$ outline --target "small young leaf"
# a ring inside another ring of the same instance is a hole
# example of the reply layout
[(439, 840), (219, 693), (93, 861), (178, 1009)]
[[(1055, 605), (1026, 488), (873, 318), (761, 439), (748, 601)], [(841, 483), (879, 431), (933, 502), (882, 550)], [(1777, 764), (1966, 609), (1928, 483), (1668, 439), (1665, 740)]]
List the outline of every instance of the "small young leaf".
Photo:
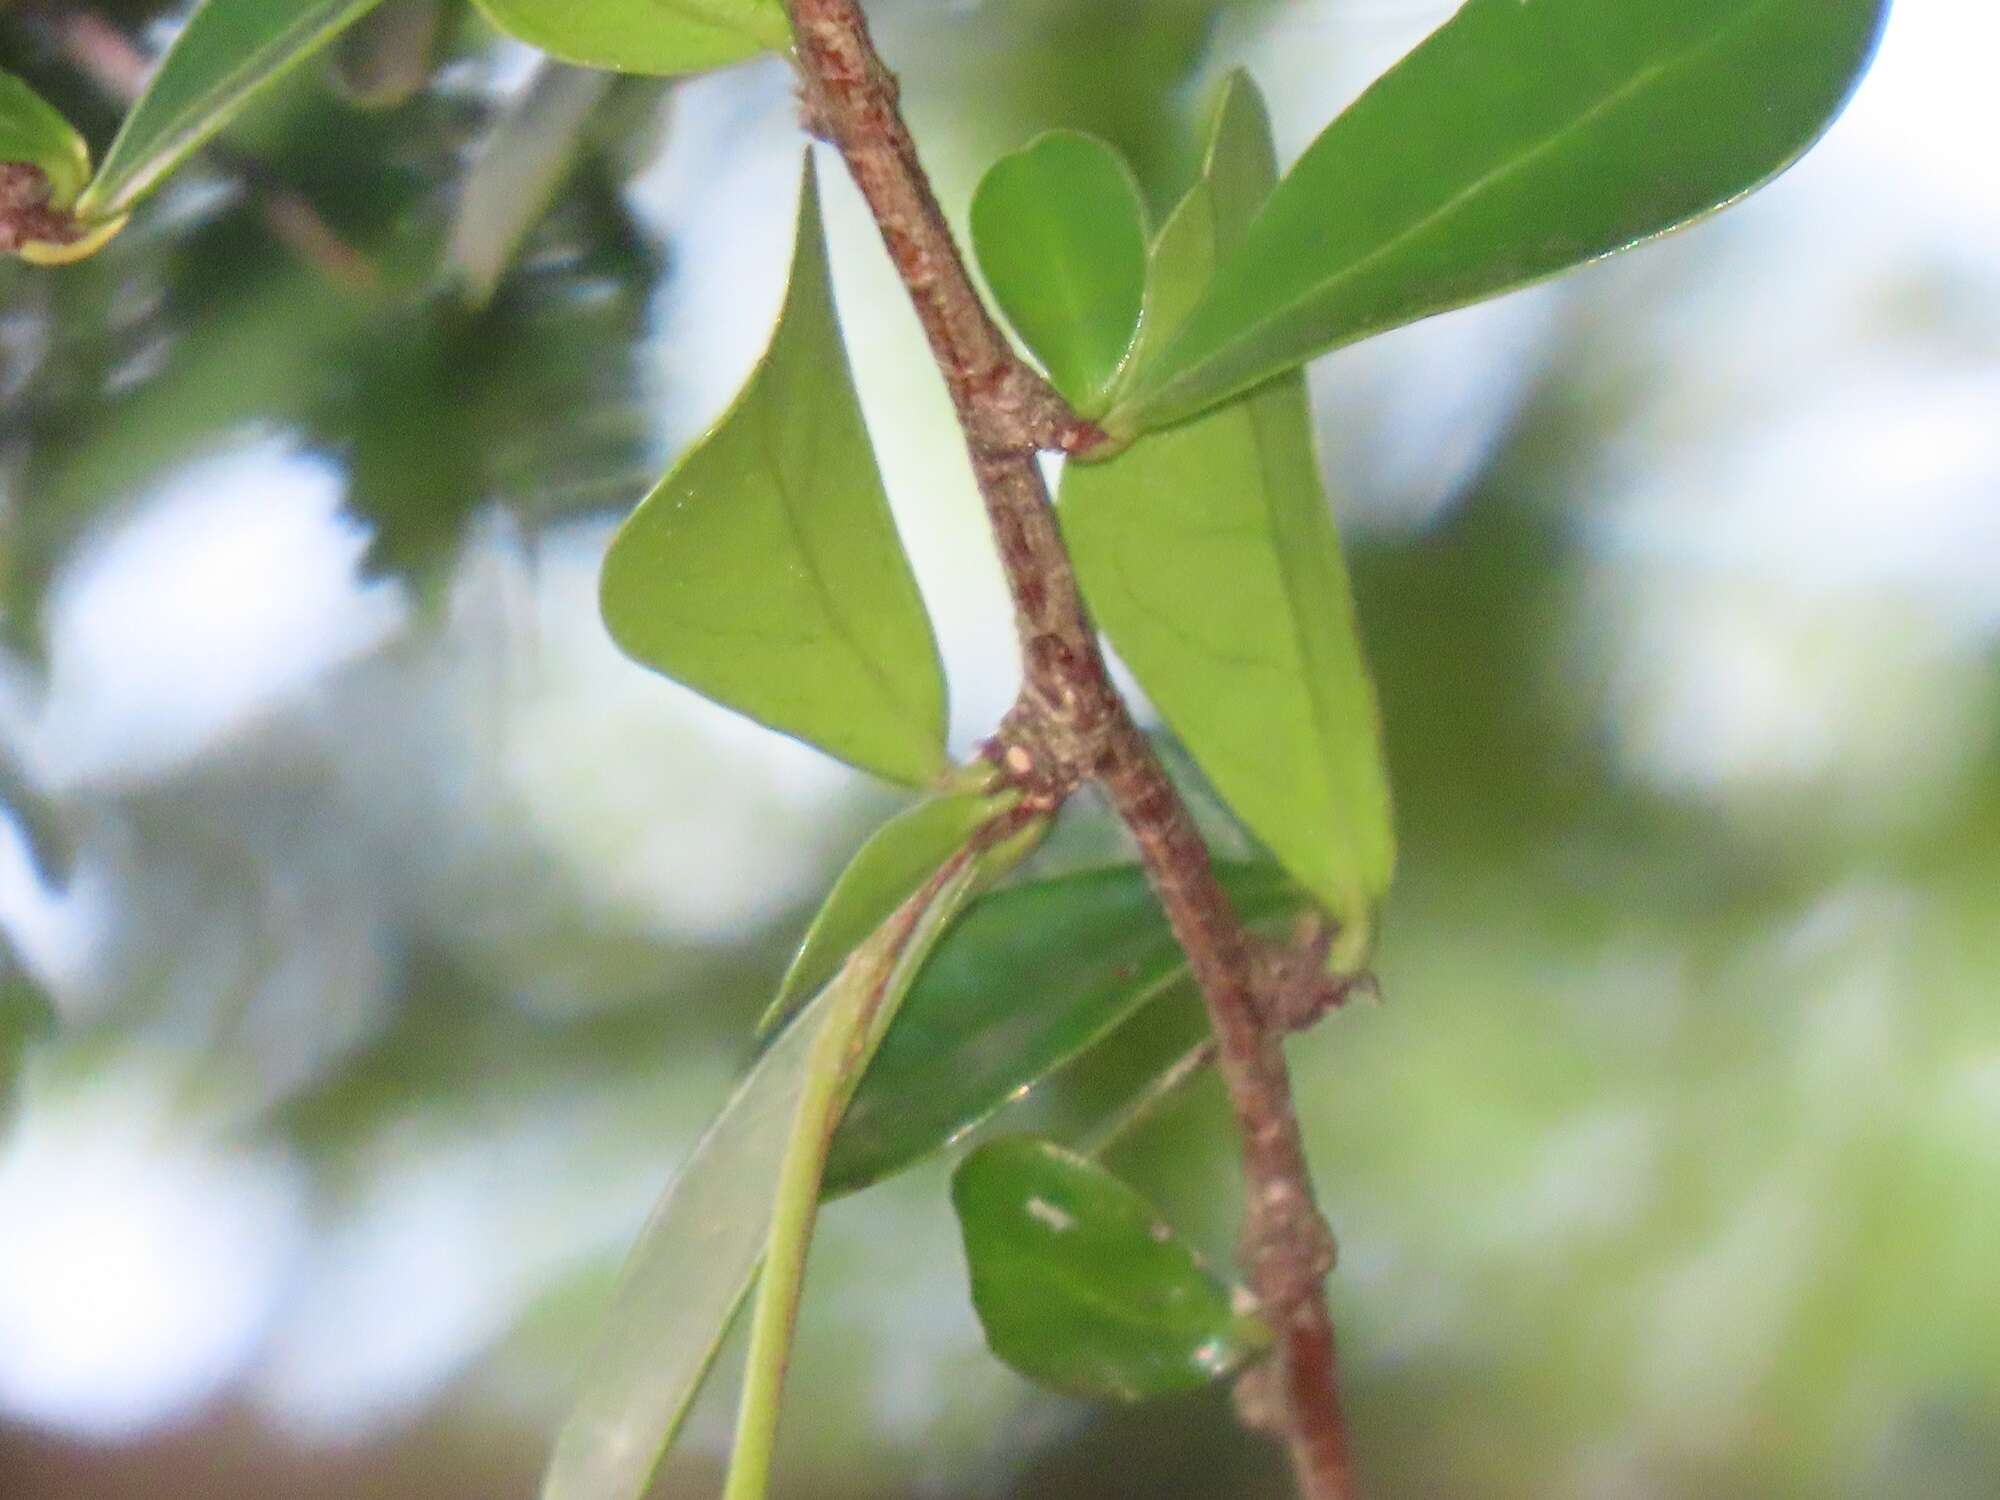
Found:
[(1887, 9), (1887, 0), (1473, 0), (1368, 91), (1305, 152), (1168, 347), (1136, 379), (1104, 425), (1121, 436), (1178, 422), (1326, 350), (1533, 282), (1679, 227), (1750, 192), (1794, 162), (1833, 120), (1866, 65)]
[(964, 1240), (974, 1302), (992, 1352), (1016, 1370), (1043, 1385), (1083, 1398), (1129, 1401), (1202, 1387), (1235, 1371), (1269, 1344), (1268, 1331), (1232, 1310), (1230, 1291), (1163, 1222), (1145, 1199), (1108, 1170), (1046, 1141), (1016, 1137), (994, 1140), (968, 1156), (954, 1175), (952, 1193)]
[(984, 826), (1016, 800), (1013, 795), (973, 791), (948, 794), (921, 802), (890, 819), (867, 840), (842, 872), (811, 924), (756, 1032), (761, 1036), (769, 1033), (832, 977), (848, 954)]
[[(980, 899), (953, 928), (923, 970), (843, 1120), (826, 1170), (828, 1197), (857, 1190), (893, 1175), (956, 1139), (1036, 1082), (1102, 1040), (1142, 1007), (1172, 988), (1185, 973), (1185, 959), (1141, 870), (1129, 866), (1082, 872), (1000, 891)], [(1219, 864), (1216, 870), (1239, 916), (1254, 929), (1282, 928), (1309, 902), (1276, 866)]]
[(332, 40), (342, 29), (364, 15), (378, 0), (202, 0), (169, 48), (108, 149), (96, 177), (78, 199), (76, 210), (80, 218), (102, 221), (118, 219), (196, 149), (226, 125), (258, 92)]
[(971, 209), (971, 233), (982, 273), (1009, 321), (1048, 371), (1051, 381), (1085, 416), (1101, 413), (1126, 361), (1139, 321), (1146, 266), (1145, 208), (1128, 167), (1112, 146), (1072, 130), (1045, 134), (992, 166), (979, 185)]
[(39, 169), (48, 183), (47, 207), (58, 210), (68, 209), (89, 179), (90, 165), (87, 145), (69, 121), (14, 75), (0, 72), (0, 163), (22, 163)]
[(740, 61), (766, 51), (782, 51), (790, 46), (789, 24), (780, 0), (593, 0), (583, 5), (571, 0), (478, 0), (481, 9), (496, 28), (565, 62), (621, 72), (667, 76), (697, 72)]
[(890, 780), (925, 785), (944, 772), (945, 688), (929, 621), (894, 529), (836, 322), (815, 177), (808, 156), (790, 287), (773, 341), (735, 404), (623, 525), (604, 561), (601, 610), (614, 639), (627, 654), (712, 699)]
[(827, 1141), (841, 1110), (928, 952), (981, 881), (998, 873), (994, 862), (961, 858), (876, 930), (804, 1013), (767, 1050), (687, 1158), (628, 1258), (614, 1304), (574, 1408), (563, 1424), (543, 1483), (542, 1500), (640, 1500), (659, 1457), (668, 1448), (777, 1229), (787, 1229), (788, 1254), (801, 1257)]
[[(1062, 483), (1061, 523), (1092, 611), (1153, 701), (1225, 800), (1339, 922), (1335, 967), (1352, 971), (1366, 956), (1376, 907), (1393, 872), (1393, 831), (1374, 692), (1361, 651), (1344, 563), (1315, 457), (1303, 377), (1294, 371), (1206, 417), (1147, 437), (1107, 463), (1068, 465)], [(1238, 74), (1224, 96), (1203, 178), (1176, 211), (1154, 248), (1152, 316), (1172, 317), (1171, 306), (1243, 232), (1276, 174), (1268, 127), (1253, 85)]]

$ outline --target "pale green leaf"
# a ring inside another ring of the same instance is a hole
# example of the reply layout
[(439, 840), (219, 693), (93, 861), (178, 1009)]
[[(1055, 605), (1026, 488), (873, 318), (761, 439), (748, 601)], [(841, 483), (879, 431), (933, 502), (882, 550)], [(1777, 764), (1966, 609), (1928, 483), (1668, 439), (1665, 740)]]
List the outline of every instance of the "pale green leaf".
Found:
[(930, 623), (896, 534), (856, 396), (835, 313), (814, 175), (808, 158), (790, 287), (772, 343), (734, 406), (627, 520), (612, 545), (602, 573), (601, 609), (612, 636), (628, 655), (728, 707), (892, 780), (925, 785), (944, 772), (945, 690)]
[[(832, 981), (766, 1051), (686, 1160), (630, 1255), (610, 1313), (575, 1404), (558, 1437), (542, 1489), (543, 1500), (638, 1500), (681, 1423), (777, 1232), (783, 1279), (797, 1278), (830, 1138), (851, 1094), (932, 948), (977, 889), (1004, 874), (1023, 849), (1019, 838), (949, 863), (868, 937)], [(788, 1337), (790, 1309), (777, 1304), (760, 1316), (770, 1338), (777, 1317)], [(770, 1295), (780, 1305), (796, 1298), (797, 1287), (778, 1281)]]
[(165, 54), (114, 139), (97, 174), (75, 205), (79, 217), (95, 220), (118, 219), (196, 149), (229, 123), (261, 90), (322, 47), (379, 0), (202, 0)]
[(789, 22), (779, 0), (525, 0), (477, 0), (496, 28), (563, 61), (621, 72), (669, 76), (702, 71), (749, 58), (761, 52), (786, 50), (790, 44)]
[(1679, 227), (1750, 192), (1797, 160), (1838, 112), (1869, 59), (1888, 0), (1471, 0), (1329, 127), (1293, 168), (1170, 344), (1141, 371), (1104, 425), (1121, 436), (1179, 421), (1329, 349), (1541, 279)]
[(486, 137), (465, 177), (445, 250), (445, 275), (459, 284), (469, 302), (481, 306), (492, 296), (524, 240), (549, 207), (583, 151), (587, 125), (617, 80), (602, 71), (575, 68), (544, 62)]
[(1143, 203), (1129, 169), (1116, 150), (1097, 138), (1070, 130), (1047, 133), (996, 163), (981, 180), (971, 208), (972, 237), (981, 271), (1008, 320), (1047, 370), (1052, 383), (1087, 417), (1101, 412), (1125, 364), (1139, 321), (1146, 270), (1146, 234)]
[(832, 1002), (819, 1030), (779, 1176), (773, 1222), (753, 1312), (744, 1384), (723, 1500), (763, 1500), (769, 1481), (783, 1388), (829, 1148), (841, 1116), (917, 974), (944, 931), (982, 880), (1010, 865), (1018, 847), (991, 861), (961, 851), (856, 949), (827, 992)]
[(829, 980), (849, 953), (975, 834), (1016, 800), (1015, 794), (973, 790), (942, 795), (908, 808), (877, 829), (844, 869), (810, 926), (756, 1032), (765, 1035)]
[[(1349, 970), (1363, 961), (1393, 865), (1393, 831), (1376, 702), (1361, 648), (1341, 549), (1316, 462), (1302, 376), (1295, 372), (1199, 420), (1147, 436), (1107, 463), (1068, 465), (1062, 484), (1061, 521), (1090, 607), (1116, 648), (1224, 800), (1339, 923), (1336, 966)], [(1208, 266), (1240, 236), (1276, 175), (1268, 128), (1253, 85), (1239, 75), (1224, 96), (1204, 176), (1169, 220), (1155, 247), (1151, 283), (1159, 316), (1169, 321)]]

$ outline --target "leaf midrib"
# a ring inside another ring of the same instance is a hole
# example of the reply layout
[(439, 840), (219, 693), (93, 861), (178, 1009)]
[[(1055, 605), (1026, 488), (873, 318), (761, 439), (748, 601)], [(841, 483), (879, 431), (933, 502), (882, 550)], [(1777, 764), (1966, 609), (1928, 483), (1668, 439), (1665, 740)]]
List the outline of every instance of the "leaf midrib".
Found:
[[(1271, 311), (1238, 336), (1216, 346), (1212, 352), (1154, 392), (1145, 405), (1158, 406), (1193, 382), (1193, 376), (1253, 341), (1255, 332), (1287, 317), (1363, 273), (1452, 216), (1467, 203), (1555, 150), (1570, 136), (1606, 117), (1664, 76), (1677, 71), (1724, 43), (1734, 32), (1763, 17), (1769, 11), (1792, 0), (1763, 0), (1736, 16), (1694, 46), (1670, 58), (1656, 62), (1525, 151), (1486, 172), (1437, 207), (1339, 271), (1313, 285), (1301, 295)], [(1195, 319), (1190, 315), (1177, 339)]]

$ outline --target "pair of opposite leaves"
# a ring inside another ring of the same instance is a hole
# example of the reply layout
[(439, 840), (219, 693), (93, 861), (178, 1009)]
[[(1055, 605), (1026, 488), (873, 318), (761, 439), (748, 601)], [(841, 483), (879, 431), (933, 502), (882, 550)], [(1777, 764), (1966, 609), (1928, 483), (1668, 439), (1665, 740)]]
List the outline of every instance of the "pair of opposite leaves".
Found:
[[(973, 241), (994, 296), (1065, 395), (1128, 448), (1066, 469), (1060, 510), (1087, 598), (1102, 626), (1224, 798), (1337, 920), (1341, 966), (1360, 960), (1394, 855), (1378, 728), (1339, 547), (1319, 478), (1298, 366), (1317, 352), (1532, 281), (1670, 229), (1747, 192), (1801, 155), (1835, 114), (1866, 61), (1886, 6), (1873, 0), (1472, 0), (1326, 130), (1280, 183), (1261, 105), (1245, 79), (1226, 88), (1201, 178), (1153, 239), (1128, 171), (1109, 146), (1075, 133), (1046, 136), (992, 169), (973, 203)], [(626, 524), (606, 563), (602, 602), (613, 635), (630, 654), (717, 700), (894, 780), (932, 786), (945, 776), (942, 679), (926, 615), (898, 545), (843, 356), (809, 172), (791, 286), (773, 344), (734, 408)]]

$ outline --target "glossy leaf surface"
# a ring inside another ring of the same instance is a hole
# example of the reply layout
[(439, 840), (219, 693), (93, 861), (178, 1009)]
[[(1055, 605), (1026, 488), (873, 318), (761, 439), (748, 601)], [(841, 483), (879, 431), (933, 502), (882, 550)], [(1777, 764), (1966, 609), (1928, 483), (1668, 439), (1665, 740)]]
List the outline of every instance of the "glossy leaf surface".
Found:
[[(1152, 892), (1137, 867), (1116, 867), (1060, 877), (985, 895), (957, 922), (924, 969), (853, 1100), (834, 1143), (824, 1185), (829, 1195), (853, 1191), (891, 1175), (944, 1146), (998, 1110), (1019, 1092), (1092, 1046), (1185, 974), (1185, 963)], [(1217, 870), (1240, 916), (1254, 927), (1281, 924), (1307, 904), (1295, 886), (1271, 865), (1220, 865)]]
[[(1317, 465), (1303, 376), (1295, 371), (1198, 420), (1148, 436), (1109, 462), (1068, 465), (1062, 483), (1061, 522), (1092, 612), (1182, 742), (1232, 809), (1339, 921), (1335, 966), (1352, 970), (1365, 958), (1375, 909), (1392, 875), (1394, 841), (1377, 706), (1361, 648), (1343, 556)], [(1173, 215), (1155, 247), (1148, 319), (1168, 324), (1215, 259), (1237, 242), (1276, 176), (1268, 126), (1253, 86), (1239, 74), (1224, 96), (1203, 178)]]
[(780, 0), (543, 0), (478, 0), (481, 9), (498, 29), (563, 61), (614, 71), (667, 76), (697, 72), (746, 59), (764, 51), (782, 51), (790, 44), (789, 26)]
[(1014, 798), (965, 791), (930, 799), (902, 812), (880, 827), (863, 845), (843, 871), (807, 931), (757, 1032), (767, 1033), (831, 978), (850, 952)]
[(837, 977), (763, 1055), (686, 1160), (634, 1248), (575, 1406), (558, 1437), (542, 1490), (543, 1500), (636, 1500), (645, 1494), (659, 1457), (669, 1446), (772, 1240), (774, 1229), (790, 1225), (790, 1254), (802, 1259), (799, 1216), (808, 1230), (828, 1133), (929, 949), (982, 879), (993, 871), (978, 860), (965, 860), (874, 933)]
[(612, 636), (628, 655), (714, 700), (890, 780), (929, 783), (944, 771), (945, 689), (929, 621), (897, 536), (856, 397), (835, 312), (815, 179), (808, 157), (790, 286), (773, 341), (735, 404), (628, 519), (611, 545), (601, 578), (601, 609)]
[(980, 182), (971, 209), (972, 238), (982, 273), (1008, 320), (1047, 370), (1053, 384), (1086, 416), (1101, 412), (1128, 356), (1140, 318), (1146, 268), (1144, 207), (1130, 171), (1116, 151), (1101, 140), (1072, 130), (1047, 133), (996, 163)]
[(1867, 61), (1887, 8), (1886, 0), (1474, 0), (1374, 85), (1306, 150), (1160, 358), (1141, 374), (1106, 426), (1126, 434), (1181, 420), (1329, 349), (1544, 278), (1678, 227), (1751, 191), (1798, 159), (1838, 112)]
[(85, 219), (108, 220), (120, 217), (197, 148), (225, 126), (263, 88), (331, 41), (344, 27), (362, 17), (378, 0), (202, 0), (165, 54), (116, 135), (94, 180), (78, 200), (77, 213)]
[(68, 208), (82, 189), (91, 172), (87, 144), (67, 119), (20, 79), (0, 71), (0, 163), (24, 163), (38, 168), (48, 180), (48, 205), (56, 209)]
[(1232, 1372), (1268, 1342), (1262, 1328), (1232, 1311), (1230, 1291), (1169, 1228), (1145, 1199), (1104, 1167), (1046, 1141), (1015, 1136), (992, 1141), (967, 1157), (954, 1175), (952, 1194), (963, 1234), (974, 1302), (992, 1352), (1021, 1373), (1060, 1392), (1086, 1398), (1132, 1401), (1201, 1387)]

